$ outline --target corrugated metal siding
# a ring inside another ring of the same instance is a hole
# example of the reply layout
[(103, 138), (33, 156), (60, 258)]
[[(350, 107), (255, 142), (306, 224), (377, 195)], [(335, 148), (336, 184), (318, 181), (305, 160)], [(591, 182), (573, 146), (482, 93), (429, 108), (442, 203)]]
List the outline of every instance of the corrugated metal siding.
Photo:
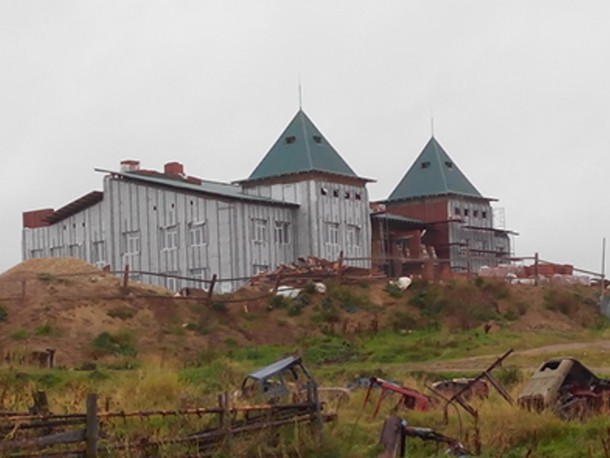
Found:
[[(298, 256), (312, 255), (335, 260), (342, 250), (345, 257), (370, 257), (370, 223), (368, 209), (368, 196), (365, 188), (312, 180), (296, 183), (252, 188), (250, 192), (300, 204), (299, 208), (281, 207), (241, 201), (231, 201), (152, 186), (145, 183), (114, 178), (107, 175), (104, 180), (104, 197), (103, 201), (52, 226), (23, 230), (23, 248), (25, 260), (35, 255), (42, 257), (74, 255), (93, 263), (108, 264), (116, 271), (129, 264), (133, 279), (178, 289), (185, 286), (201, 286), (196, 281), (171, 280), (151, 275), (137, 275), (136, 270), (207, 279), (216, 274), (221, 278), (249, 277), (264, 269), (273, 269), (281, 264), (294, 262)], [(336, 222), (339, 229), (337, 243), (329, 243), (325, 231), (327, 222)], [(358, 228), (360, 244), (349, 244), (347, 230)], [(219, 284), (219, 291), (228, 291), (240, 286), (238, 282)], [(357, 261), (350, 264), (368, 266), (369, 261)], [(321, 196), (321, 188), (329, 188), (328, 196)], [(360, 193), (360, 200), (355, 200), (355, 192)], [(338, 197), (333, 196), (333, 190), (339, 192)]]

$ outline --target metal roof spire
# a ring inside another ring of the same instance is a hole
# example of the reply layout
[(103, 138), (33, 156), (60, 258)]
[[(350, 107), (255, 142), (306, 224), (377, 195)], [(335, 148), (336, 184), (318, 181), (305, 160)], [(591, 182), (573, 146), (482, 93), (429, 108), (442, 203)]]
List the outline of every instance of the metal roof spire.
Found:
[(299, 73), (298, 84), (298, 90), (299, 106), (299, 110), (302, 110), (302, 87), (301, 76)]

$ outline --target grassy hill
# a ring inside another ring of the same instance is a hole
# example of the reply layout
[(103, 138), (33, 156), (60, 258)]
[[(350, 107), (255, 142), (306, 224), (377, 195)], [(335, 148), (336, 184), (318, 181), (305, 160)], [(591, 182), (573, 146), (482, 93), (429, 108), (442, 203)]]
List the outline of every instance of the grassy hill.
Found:
[[(596, 306), (599, 290), (580, 286), (567, 287), (512, 285), (490, 279), (462, 280), (439, 284), (416, 281), (404, 292), (381, 280), (326, 281), (327, 293), (321, 294), (309, 283), (295, 300), (269, 294), (273, 285), (260, 282), (230, 295), (215, 295), (210, 305), (199, 299), (176, 297), (165, 289), (132, 283), (123, 289), (121, 280), (73, 258), (32, 260), (19, 265), (0, 276), (0, 342), (5, 356), (0, 376), (0, 409), (24, 409), (31, 401), (31, 391), (47, 389), (53, 411), (79, 411), (87, 391), (98, 391), (107, 408), (121, 410), (174, 408), (210, 405), (220, 391), (236, 389), (246, 373), (288, 354), (300, 354), (322, 386), (343, 386), (354, 378), (378, 375), (426, 391), (425, 385), (438, 379), (477, 373), (510, 347), (516, 350), (496, 374), (515, 397), (532, 370), (550, 356), (575, 356), (600, 373), (609, 372), (610, 333), (607, 319), (599, 314)], [(446, 426), (438, 409), (427, 413), (399, 412), (413, 424), (434, 428), (474, 446), (478, 435), (483, 457), (608, 456), (607, 418), (597, 417), (584, 424), (564, 423), (549, 414), (527, 414), (494, 395), (479, 405), (479, 423), (453, 414)], [(338, 423), (326, 429), (322, 439), (282, 436), (283, 446), (269, 449), (259, 445), (249, 456), (325, 456), (374, 457), (378, 452), (376, 444), (383, 419), (395, 403), (385, 403), (378, 418), (371, 419), (371, 407), (362, 409), (363, 392), (356, 390), (340, 411)], [(46, 348), (57, 349), (57, 369), (37, 369), (27, 355)], [(408, 456), (436, 456), (437, 448), (412, 439)], [(170, 427), (159, 425), (164, 434), (172, 433)]]

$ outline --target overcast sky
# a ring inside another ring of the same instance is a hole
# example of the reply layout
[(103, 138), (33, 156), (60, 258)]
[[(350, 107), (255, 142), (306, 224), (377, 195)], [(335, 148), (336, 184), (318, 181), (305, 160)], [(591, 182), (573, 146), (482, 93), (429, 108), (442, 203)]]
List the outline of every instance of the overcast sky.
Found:
[(298, 109), (298, 81), (303, 81), (303, 108), (357, 174), (378, 180), (368, 188), (372, 201), (387, 198), (430, 137), (433, 114), (435, 137), (483, 195), (499, 199), (496, 206), (504, 209), (506, 227), (521, 234), (515, 239), (515, 255), (528, 256), (539, 251), (541, 258), (600, 272), (602, 239), (610, 234), (609, 176), (610, 166), (610, 1), (468, 0), (370, 1), (342, 0), (96, 1), (0, 0), (0, 177), (3, 221), (0, 240), (0, 272), (21, 261), (21, 213), (26, 210), (60, 207), (91, 190), (101, 190), (103, 177), (94, 167), (117, 169), (121, 159), (139, 159), (143, 167), (161, 169), (167, 161), (181, 161), (187, 174), (226, 182), (248, 177)]

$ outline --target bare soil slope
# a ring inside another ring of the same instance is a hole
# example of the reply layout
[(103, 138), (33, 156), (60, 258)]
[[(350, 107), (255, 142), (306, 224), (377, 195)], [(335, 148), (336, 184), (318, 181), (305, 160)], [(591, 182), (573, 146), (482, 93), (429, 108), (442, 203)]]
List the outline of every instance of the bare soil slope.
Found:
[[(323, 295), (315, 295), (311, 303), (293, 315), (286, 309), (270, 311), (269, 283), (262, 283), (244, 288), (232, 295), (215, 297), (213, 304), (205, 305), (201, 300), (178, 297), (162, 288), (132, 283), (126, 288), (122, 287), (121, 279), (74, 258), (52, 258), (26, 261), (0, 275), (0, 312), (4, 311), (4, 320), (0, 322), (0, 344), (6, 361), (26, 358), (31, 352), (52, 348), (57, 352), (57, 365), (76, 366), (100, 357), (92, 347), (92, 340), (101, 333), (129, 334), (140, 356), (147, 354), (163, 355), (185, 362), (195, 359), (203, 350), (221, 350), (227, 347), (252, 344), (291, 344), (301, 337), (318, 334), (330, 328), (337, 333), (347, 334), (421, 323), (426, 320), (419, 309), (410, 304), (411, 291), (400, 297), (394, 297), (386, 291), (387, 281), (381, 280), (345, 287), (351, 294), (332, 320), (320, 322)], [(539, 329), (576, 330), (588, 325), (597, 313), (593, 307), (578, 310), (574, 317), (564, 309), (562, 313), (544, 308), (543, 290), (516, 284), (511, 288), (510, 297), (494, 300), (496, 312), (502, 315), (512, 314), (512, 327), (519, 331), (535, 331)], [(367, 305), (351, 306), (349, 301), (364, 296)], [(465, 322), (449, 317), (444, 325), (451, 326)]]

